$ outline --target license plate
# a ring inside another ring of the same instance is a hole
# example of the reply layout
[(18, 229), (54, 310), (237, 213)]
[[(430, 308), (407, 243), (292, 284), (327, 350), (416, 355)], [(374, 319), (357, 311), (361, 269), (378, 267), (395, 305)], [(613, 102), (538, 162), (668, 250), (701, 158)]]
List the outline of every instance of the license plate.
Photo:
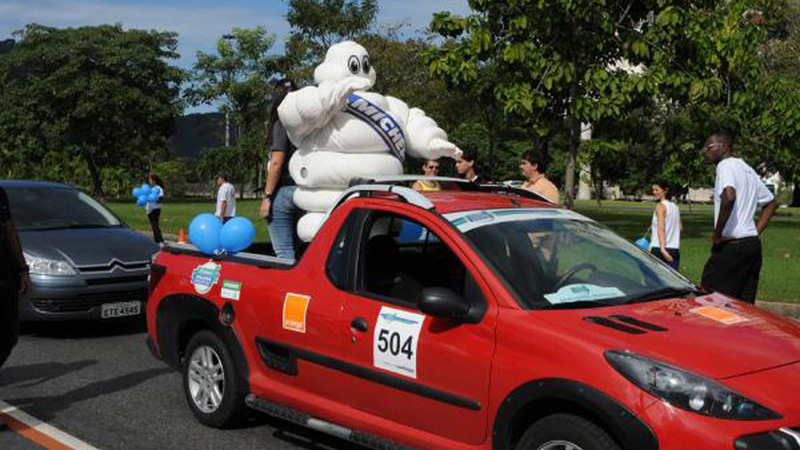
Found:
[(141, 306), (141, 302), (136, 301), (132, 302), (124, 302), (107, 304), (103, 304), (101, 311), (101, 319), (111, 318), (129, 316), (140, 314)]

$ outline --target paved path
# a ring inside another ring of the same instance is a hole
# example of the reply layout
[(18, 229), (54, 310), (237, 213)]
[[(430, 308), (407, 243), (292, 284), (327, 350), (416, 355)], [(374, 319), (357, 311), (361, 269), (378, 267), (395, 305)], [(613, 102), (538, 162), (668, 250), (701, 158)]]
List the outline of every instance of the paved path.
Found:
[(180, 375), (151, 356), (144, 342), (145, 334), (142, 325), (133, 323), (67, 323), (26, 326), (21, 340), (4, 367), (0, 371), (0, 400), (27, 415), (73, 437), (88, 446), (70, 445), (63, 447), (44, 445), (30, 433), (29, 426), (21, 426), (0, 411), (0, 450), (22, 450), (46, 448), (180, 450), (189, 449), (337, 449), (353, 448), (351, 444), (280, 421), (259, 416), (246, 426), (235, 430), (215, 430), (198, 424), (188, 408), (182, 389)]

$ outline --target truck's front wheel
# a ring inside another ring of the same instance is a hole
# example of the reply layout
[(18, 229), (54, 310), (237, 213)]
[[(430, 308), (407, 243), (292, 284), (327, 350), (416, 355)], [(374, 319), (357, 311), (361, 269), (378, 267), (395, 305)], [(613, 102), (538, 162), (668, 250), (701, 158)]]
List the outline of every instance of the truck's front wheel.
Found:
[(203, 330), (193, 336), (187, 346), (183, 367), (183, 378), (184, 390), (190, 407), (196, 418), (205, 425), (217, 428), (223, 428), (234, 425), (245, 417), (247, 410), (244, 400), (246, 393), (246, 386), (242, 386), (240, 379), (235, 372), (235, 365), (230, 352), (220, 337), (208, 330)]
[(533, 424), (524, 434), (516, 448), (518, 450), (620, 450), (618, 445), (614, 441), (606, 432), (595, 424), (581, 417), (570, 414), (555, 414), (541, 419)]

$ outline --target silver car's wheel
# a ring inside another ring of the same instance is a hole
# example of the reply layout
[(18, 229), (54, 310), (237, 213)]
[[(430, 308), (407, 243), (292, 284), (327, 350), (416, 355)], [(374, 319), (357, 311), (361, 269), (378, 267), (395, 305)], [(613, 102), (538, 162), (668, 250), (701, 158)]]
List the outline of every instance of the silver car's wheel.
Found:
[(560, 440), (556, 440), (554, 441), (550, 441), (541, 445), (538, 450), (584, 450), (579, 446), (571, 442)]
[(190, 357), (187, 377), (189, 392), (192, 400), (197, 408), (204, 413), (213, 413), (218, 409), (223, 400), (225, 389), (225, 373), (222, 360), (217, 352), (211, 346), (203, 345), (196, 348)]

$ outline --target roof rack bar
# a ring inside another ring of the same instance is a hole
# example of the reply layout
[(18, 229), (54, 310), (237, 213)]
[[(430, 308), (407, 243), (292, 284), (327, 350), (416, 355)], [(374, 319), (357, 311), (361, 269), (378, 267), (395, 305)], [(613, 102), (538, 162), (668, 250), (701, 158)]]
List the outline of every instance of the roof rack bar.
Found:
[(553, 200), (541, 194), (531, 191), (500, 184), (479, 184), (460, 178), (416, 175), (389, 175), (387, 176), (378, 176), (366, 178), (355, 178), (350, 182), (350, 186), (384, 184), (402, 183), (421, 180), (453, 183), (457, 184), (460, 188), (466, 191), (474, 191), (513, 194), (522, 197), (551, 203), (555, 203)]

